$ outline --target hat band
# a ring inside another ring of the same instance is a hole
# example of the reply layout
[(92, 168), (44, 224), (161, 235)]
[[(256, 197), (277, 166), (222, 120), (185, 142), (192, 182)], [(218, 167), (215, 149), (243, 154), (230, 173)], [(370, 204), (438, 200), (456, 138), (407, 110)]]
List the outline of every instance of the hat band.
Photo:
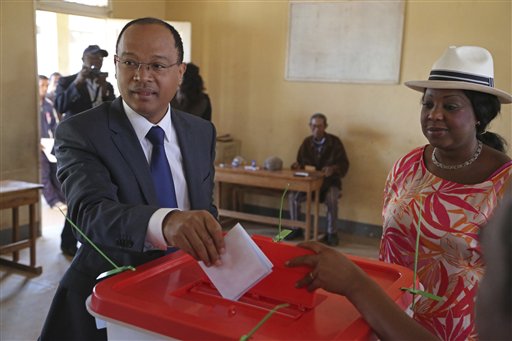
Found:
[(432, 70), (429, 77), (429, 80), (455, 81), (460, 81), (472, 83), (492, 87), (494, 87), (494, 81), (492, 77), (485, 77), (469, 74), (457, 72), (440, 70)]

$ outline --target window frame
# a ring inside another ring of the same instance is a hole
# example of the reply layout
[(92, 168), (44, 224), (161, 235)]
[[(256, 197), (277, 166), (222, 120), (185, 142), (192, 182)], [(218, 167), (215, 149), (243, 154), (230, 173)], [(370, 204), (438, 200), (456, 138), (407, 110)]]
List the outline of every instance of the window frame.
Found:
[(45, 11), (63, 13), (73, 15), (85, 16), (103, 18), (110, 18), (112, 14), (112, 4), (111, 0), (108, 0), (108, 5), (104, 7), (79, 4), (77, 3), (67, 2), (63, 0), (35, 0), (36, 10), (40, 10)]

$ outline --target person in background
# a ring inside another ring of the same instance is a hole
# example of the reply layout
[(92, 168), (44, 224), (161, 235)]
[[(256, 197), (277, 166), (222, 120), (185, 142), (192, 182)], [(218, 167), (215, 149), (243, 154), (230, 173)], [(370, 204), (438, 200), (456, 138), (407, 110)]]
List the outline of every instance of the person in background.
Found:
[[(291, 168), (295, 170), (304, 169), (309, 166), (318, 171), (322, 171), (325, 177), (320, 192), (320, 202), (324, 202), (327, 207), (327, 222), (326, 233), (322, 240), (324, 242), (331, 246), (338, 245), (339, 241), (338, 233), (336, 224), (338, 219), (338, 201), (341, 196), (342, 184), (341, 180), (347, 173), (349, 166), (349, 161), (343, 144), (337, 136), (330, 134), (326, 132), (327, 124), (327, 120), (326, 116), (320, 113), (316, 113), (311, 116), (309, 124), (312, 134), (311, 136), (305, 138), (299, 149), (296, 162), (292, 164)], [(297, 220), (301, 209), (301, 205), (306, 199), (306, 194), (303, 192), (292, 192), (288, 196), (289, 200), (290, 216), (291, 220)], [(292, 229), (293, 231), (285, 238), (289, 240), (303, 237), (303, 229)]]
[[(68, 216), (94, 243), (120, 266), (130, 265), (135, 267), (164, 255), (169, 248), (179, 248), (209, 266), (221, 264), (221, 256), (225, 248), (221, 226), (217, 220), (217, 210), (213, 203), (214, 168), (216, 132), (212, 123), (190, 114), (176, 110), (169, 105), (182, 79), (186, 66), (183, 62), (183, 45), (179, 33), (167, 22), (154, 18), (141, 18), (128, 22), (121, 31), (116, 44), (115, 69), (121, 97), (62, 121), (57, 128), (55, 146), (58, 163), (58, 176), (68, 201)], [(97, 329), (94, 318), (87, 312), (85, 302), (91, 293), (99, 275), (113, 268), (86, 240), (79, 239), (82, 243), (72, 263), (60, 282), (41, 333), (40, 340), (107, 340), (106, 329)]]
[(171, 104), (172, 107), (177, 109), (200, 117), (209, 121), (211, 121), (212, 111), (211, 103), (208, 95), (203, 91), (205, 90), (203, 80), (199, 73), (199, 67), (192, 63), (188, 63), (182, 82), (178, 89), (177, 93)]
[[(59, 209), (65, 213), (68, 211), (64, 194), (61, 189), (61, 185), (57, 178), (57, 167), (56, 160), (53, 154), (53, 145), (56, 128), (59, 122), (59, 117), (53, 106), (53, 103), (46, 97), (49, 81), (46, 76), (40, 75), (39, 80), (40, 116), (40, 124), (41, 146), (40, 161), (41, 181), (43, 185), (42, 193), (49, 206), (53, 208)], [(61, 234), (61, 250), (64, 255), (71, 257), (75, 255), (77, 248), (77, 241), (73, 234), (72, 228), (66, 221)]]
[(512, 103), (511, 95), (494, 87), (493, 57), (486, 49), (475, 46), (450, 46), (433, 65), (428, 81), (406, 81), (405, 85), (422, 93), (420, 120), (422, 131), (429, 144), (416, 148), (395, 162), (388, 176), (384, 191), (383, 218), (383, 232), (380, 249), (380, 260), (414, 269), (416, 252), (418, 256), (417, 275), (426, 292), (441, 297), (440, 301), (420, 296), (414, 307), (413, 318), (436, 336), (445, 340), (473, 340), (477, 338), (475, 327), (475, 299), (479, 283), (484, 272), (484, 264), (480, 251), (479, 234), (500, 201), (512, 176), (512, 161), (504, 152), (504, 141), (497, 135), (487, 130), (489, 125), (500, 111), (501, 103)]
[(100, 71), (103, 64), (103, 58), (108, 56), (108, 52), (102, 49), (97, 45), (90, 45), (84, 50), (82, 59), (83, 63), (82, 69), (79, 73), (69, 76), (60, 78), (58, 84), (55, 97), (55, 107), (57, 111), (62, 114), (64, 119), (99, 105), (105, 102), (114, 100), (115, 96), (112, 84), (106, 81), (108, 73)]
[[(41, 148), (40, 167), (41, 165), (41, 180), (44, 186), (42, 192), (45, 199), (49, 206), (53, 208), (54, 207), (64, 208), (65, 199), (56, 176), (56, 160), (52, 156), (52, 147), (42, 143)], [(40, 123), (40, 135), (43, 142), (47, 139), (52, 139), (49, 141), (53, 141), (56, 127), (59, 122), (58, 116), (53, 107), (53, 103), (46, 97), (49, 81), (48, 77), (39, 74)], [(50, 150), (46, 150), (45, 154), (45, 148), (50, 148)]]
[(55, 72), (50, 75), (49, 80), (48, 88), (47, 92), (46, 97), (54, 103), (55, 101), (56, 92), (59, 80), (61, 78), (61, 74), (59, 72)]

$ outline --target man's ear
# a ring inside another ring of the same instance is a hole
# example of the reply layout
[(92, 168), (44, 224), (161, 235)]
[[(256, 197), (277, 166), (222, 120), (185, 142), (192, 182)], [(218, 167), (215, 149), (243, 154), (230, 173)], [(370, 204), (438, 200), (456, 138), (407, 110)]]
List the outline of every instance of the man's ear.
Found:
[(117, 78), (117, 69), (118, 65), (117, 63), (116, 56), (113, 56), (114, 64), (115, 75), (114, 73), (115, 77), (116, 80)]
[(182, 63), (178, 65), (179, 76), (179, 80), (178, 85), (181, 85), (183, 80), (184, 75), (186, 70), (187, 65), (186, 63)]

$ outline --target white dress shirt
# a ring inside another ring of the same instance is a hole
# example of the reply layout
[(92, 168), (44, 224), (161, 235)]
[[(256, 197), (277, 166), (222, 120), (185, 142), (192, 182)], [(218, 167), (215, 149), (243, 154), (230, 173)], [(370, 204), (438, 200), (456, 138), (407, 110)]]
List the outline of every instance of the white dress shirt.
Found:
[(95, 79), (93, 80), (87, 78), (85, 82), (86, 82), (86, 86), (89, 94), (92, 105), (93, 108), (101, 104), (102, 104), (102, 94), (100, 94), (101, 90), (100, 86), (97, 84)]
[[(152, 216), (148, 224), (145, 245), (145, 250), (154, 249), (160, 249), (165, 250), (168, 246), (164, 238), (162, 228), (162, 224), (165, 217), (168, 213), (175, 209), (186, 210), (190, 210), (190, 203), (188, 193), (188, 189), (184, 174), (182, 163), (182, 154), (177, 139), (176, 132), (172, 124), (170, 106), (169, 104), (166, 114), (158, 124), (165, 132), (164, 145), (165, 152), (171, 169), (175, 190), (178, 208), (159, 208)], [(128, 106), (123, 99), (123, 106), (129, 120), (134, 129), (149, 164), (151, 159), (152, 150), (153, 146), (146, 136), (150, 129), (155, 125), (142, 116), (138, 114)]]

